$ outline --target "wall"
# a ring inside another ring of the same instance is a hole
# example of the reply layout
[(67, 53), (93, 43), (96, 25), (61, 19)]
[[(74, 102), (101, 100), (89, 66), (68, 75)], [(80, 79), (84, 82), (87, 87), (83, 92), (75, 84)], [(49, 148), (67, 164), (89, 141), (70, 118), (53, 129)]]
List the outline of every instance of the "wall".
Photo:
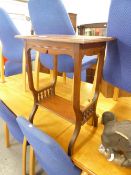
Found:
[(29, 34), (30, 32), (30, 22), (26, 20), (26, 16), (28, 16), (27, 3), (15, 1), (13, 0), (0, 0), (0, 7), (6, 10), (9, 14), (12, 19), (16, 25), (18, 29), (21, 32), (19, 33), (25, 34)]
[(83, 24), (89, 23), (102, 22), (106, 22), (108, 17), (109, 6), (110, 4), (110, 0), (63, 0), (63, 2), (68, 12), (73, 12), (77, 14), (77, 23), (78, 25)]
[[(62, 0), (68, 12), (76, 13), (77, 15), (77, 25), (89, 23), (102, 22), (106, 22), (108, 17), (108, 13), (110, 2), (110, 0)], [(13, 13), (17, 13), (21, 15), (11, 15), (12, 19), (13, 19), (17, 26), (19, 31), (23, 34), (29, 34), (30, 32), (30, 21), (29, 23), (26, 19), (26, 16), (28, 16), (27, 3), (24, 3), (13, 0), (0, 0), (0, 7), (5, 8), (10, 14)]]

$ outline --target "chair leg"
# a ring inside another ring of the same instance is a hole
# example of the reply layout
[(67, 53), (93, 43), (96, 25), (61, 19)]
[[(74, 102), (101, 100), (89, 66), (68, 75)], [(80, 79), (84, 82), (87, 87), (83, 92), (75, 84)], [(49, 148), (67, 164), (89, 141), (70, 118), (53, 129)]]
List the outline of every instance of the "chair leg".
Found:
[(2, 54), (2, 45), (0, 43), (0, 75), (2, 84), (4, 82), (5, 82), (4, 69), (4, 62)]
[(50, 70), (50, 78), (53, 79), (54, 75), (54, 70)]
[(23, 49), (23, 60), (22, 67), (23, 81), (24, 87), (24, 91), (26, 91), (26, 60), (25, 53), (25, 49)]
[(39, 56), (39, 52), (36, 53), (35, 64), (35, 75), (36, 79), (35, 82), (36, 82), (35, 85), (37, 91), (39, 88), (39, 77), (40, 65)]
[(66, 74), (67, 73), (63, 72), (63, 81), (66, 85)]
[(82, 171), (81, 175), (89, 175), (89, 173)]
[(26, 138), (24, 138), (22, 148), (22, 175), (26, 175), (26, 156), (27, 146), (27, 142)]
[(29, 171), (29, 175), (35, 175), (35, 156), (34, 151), (31, 145), (30, 148), (30, 164)]
[(115, 87), (114, 88), (113, 100), (116, 101), (118, 100), (119, 92), (119, 88)]
[(9, 132), (8, 127), (6, 123), (4, 123), (4, 127), (5, 139), (5, 146), (8, 148), (10, 146), (9, 139)]

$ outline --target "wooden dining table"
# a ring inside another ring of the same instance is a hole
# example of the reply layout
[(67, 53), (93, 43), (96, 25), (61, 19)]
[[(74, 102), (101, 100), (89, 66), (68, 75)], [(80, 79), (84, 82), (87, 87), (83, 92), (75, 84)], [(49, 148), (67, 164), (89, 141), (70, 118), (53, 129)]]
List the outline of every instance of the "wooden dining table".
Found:
[[(29, 87), (32, 92), (34, 99), (34, 105), (32, 111), (30, 115), (30, 121), (34, 122), (33, 121), (34, 116), (39, 106), (44, 107), (52, 111), (61, 116), (75, 125), (73, 133), (71, 137), (70, 142), (68, 148), (68, 154), (71, 156), (73, 152), (74, 145), (76, 141), (82, 126), (91, 118), (94, 126), (96, 127), (98, 122), (98, 118), (96, 112), (97, 99), (99, 94), (100, 84), (102, 76), (102, 71), (104, 60), (106, 44), (108, 42), (113, 42), (114, 38), (110, 37), (92, 36), (67, 35), (33, 35), (31, 36), (16, 36), (16, 38), (23, 39), (25, 46), (25, 53), (27, 64), (27, 70)], [(73, 101), (67, 100), (57, 95), (55, 91), (55, 88), (57, 80), (57, 56), (61, 54), (66, 54), (71, 56), (74, 61), (74, 73), (73, 96)], [(31, 57), (31, 48), (41, 53), (54, 55), (53, 65), (54, 63), (54, 72), (55, 72), (53, 80), (49, 85), (45, 86), (39, 90), (35, 89), (32, 72)], [(81, 106), (80, 101), (80, 93), (81, 71), (82, 59), (84, 55), (98, 55), (97, 67), (94, 81), (93, 92), (89, 99), (87, 96), (88, 102), (85, 106)]]
[[(98, 127), (96, 128), (93, 127), (88, 124), (83, 126), (79, 135), (77, 139), (77, 141), (74, 147), (74, 153), (72, 156), (72, 160), (76, 166), (80, 168), (83, 171), (81, 172), (85, 172), (89, 175), (131, 175), (131, 168), (129, 167), (124, 167), (120, 165), (114, 161), (108, 161), (107, 157), (104, 154), (100, 153), (99, 149), (101, 144), (101, 137), (104, 128), (102, 124), (99, 123)], [(73, 125), (68, 129), (56, 139), (59, 144), (63, 147), (66, 152), (67, 150), (67, 145), (70, 139), (70, 137), (74, 129), (74, 127)], [(65, 141), (66, 139), (66, 143)]]

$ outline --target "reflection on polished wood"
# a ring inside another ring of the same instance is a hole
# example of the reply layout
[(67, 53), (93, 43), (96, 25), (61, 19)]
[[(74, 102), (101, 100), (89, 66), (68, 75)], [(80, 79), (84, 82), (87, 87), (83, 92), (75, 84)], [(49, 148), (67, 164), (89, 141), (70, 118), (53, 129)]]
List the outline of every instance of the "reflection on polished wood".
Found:
[[(87, 171), (89, 174), (94, 175), (130, 175), (131, 173), (131, 169), (129, 168), (121, 167), (112, 162), (107, 161), (107, 160), (98, 150), (101, 143), (101, 135), (103, 131), (103, 126), (100, 122), (100, 120), (99, 119), (99, 124), (97, 128), (93, 128), (92, 126), (86, 125), (83, 126), (76, 142), (74, 150), (74, 154), (72, 158), (74, 162), (78, 167), (84, 171)], [(124, 98), (119, 98), (117, 102), (112, 99), (113, 98), (108, 98), (108, 99), (102, 96), (102, 94), (101, 94), (98, 101), (97, 112), (100, 116), (105, 111), (112, 111), (116, 116), (119, 121), (124, 120), (131, 120), (131, 107), (130, 109), (131, 103), (131, 98), (128, 97)], [(72, 126), (61, 135), (57, 138), (58, 144), (59, 142), (66, 151), (67, 151), (67, 145), (70, 139), (71, 134), (74, 128)]]
[[(103, 128), (100, 123), (98, 127), (99, 128), (93, 128), (92, 126), (86, 125), (83, 126), (77, 140), (74, 150), (74, 154), (72, 158), (75, 164), (76, 165), (81, 169), (84, 171), (91, 173), (89, 174), (104, 175), (130, 175), (131, 173), (131, 172), (130, 168), (121, 167), (112, 162), (109, 162), (98, 150), (101, 143), (101, 136), (103, 129)], [(73, 130), (73, 125), (72, 128), (69, 129), (64, 133), (57, 138), (57, 140), (63, 147), (67, 148), (67, 146), (64, 140), (69, 141), (69, 139)]]

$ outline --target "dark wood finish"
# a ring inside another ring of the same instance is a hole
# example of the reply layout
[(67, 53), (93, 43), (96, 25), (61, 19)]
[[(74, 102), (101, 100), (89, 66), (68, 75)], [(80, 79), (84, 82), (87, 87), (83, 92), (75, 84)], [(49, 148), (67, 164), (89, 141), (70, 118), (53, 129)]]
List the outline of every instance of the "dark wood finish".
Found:
[(38, 103), (42, 106), (43, 106), (48, 109), (63, 117), (64, 118), (65, 118), (72, 123), (75, 123), (76, 119), (74, 111), (72, 107), (72, 102), (65, 99), (56, 95), (52, 96), (48, 97), (50, 98), (44, 98), (46, 99), (41, 101)]
[[(25, 48), (27, 63), (27, 71), (28, 75), (29, 87), (32, 92), (34, 99), (34, 106), (32, 112), (30, 116), (30, 120), (32, 121), (39, 105), (43, 105), (45, 107), (49, 108), (60, 115), (69, 120), (70, 115), (75, 116), (75, 129), (71, 138), (70, 143), (68, 149), (68, 155), (72, 155), (75, 142), (79, 134), (82, 125), (87, 122), (88, 118), (92, 118), (94, 126), (97, 126), (96, 106), (99, 93), (99, 86), (101, 81), (102, 73), (102, 69), (104, 61), (104, 57), (106, 44), (106, 41), (110, 41), (114, 39), (110, 37), (88, 37), (84, 36), (54, 35), (39, 36), (17, 36), (17, 38), (24, 39), (25, 43)], [(74, 60), (74, 84), (73, 101), (72, 103), (62, 99), (56, 96), (55, 87), (57, 79), (57, 54), (67, 54), (71, 56)], [(54, 71), (56, 72), (53, 81), (47, 86), (40, 90), (36, 90), (34, 87), (32, 74), (31, 59), (30, 50), (33, 49), (43, 53), (48, 53), (54, 55)], [(94, 94), (85, 108), (81, 110), (80, 101), (80, 85), (81, 69), (81, 65), (82, 59), (85, 54), (87, 55), (98, 54), (98, 60), (97, 73), (95, 78), (94, 89)], [(54, 103), (52, 102), (54, 97)], [(61, 106), (64, 112), (62, 112)], [(61, 104), (59, 105), (56, 104)], [(74, 116), (73, 119), (74, 121)]]
[(83, 24), (79, 26), (78, 27), (78, 28), (82, 27), (87, 28), (107, 28), (107, 23), (105, 22), (101, 22), (103, 23), (93, 23), (87, 24)]
[(77, 14), (72, 13), (68, 13), (73, 26), (73, 27), (76, 32), (77, 24)]
[(78, 26), (78, 34), (81, 35), (85, 35), (85, 30), (89, 28), (92, 29), (102, 28), (105, 29), (107, 28), (107, 23), (105, 22), (101, 22), (103, 23), (95, 23), (85, 24)]
[(95, 72), (95, 68), (90, 68), (86, 70), (86, 82), (93, 83)]
[[(89, 36), (94, 35), (96, 36), (101, 35), (106, 35), (106, 33), (107, 23), (105, 22), (101, 22), (103, 23), (95, 23), (85, 24), (78, 26), (78, 34), (81, 35), (85, 35), (87, 34), (86, 32), (87, 28), (89, 31), (88, 31), (88, 35), (91, 35)], [(90, 83), (92, 83), (94, 79), (95, 70), (94, 68), (92, 69), (93, 68), (88, 68), (86, 72), (86, 81)]]
[[(99, 42), (99, 44), (114, 40), (115, 38), (103, 36), (89, 36), (71, 35), (59, 35), (51, 34), (49, 35), (26, 35), (28, 36), (17, 35), (14, 37), (21, 39), (23, 39), (28, 42), (29, 45), (32, 45), (33, 48), (37, 48), (38, 51), (42, 49), (44, 53), (51, 52), (50, 54), (55, 52), (58, 54), (59, 52), (69, 53), (71, 56), (75, 54), (74, 53), (72, 50), (73, 44), (78, 44), (81, 46), (83, 45), (85, 49), (89, 44), (93, 44), (93, 50), (90, 52), (96, 52), (97, 48), (98, 47), (96, 47)], [(55, 49), (54, 44), (58, 46)], [(98, 49), (100, 50), (101, 48), (100, 46)], [(48, 46), (43, 46), (43, 44), (46, 45)], [(37, 45), (39, 42), (39, 46)], [(94, 50), (94, 48), (96, 49), (95, 51)], [(96, 45), (94, 45), (95, 43)], [(82, 47), (81, 48), (82, 50)]]

